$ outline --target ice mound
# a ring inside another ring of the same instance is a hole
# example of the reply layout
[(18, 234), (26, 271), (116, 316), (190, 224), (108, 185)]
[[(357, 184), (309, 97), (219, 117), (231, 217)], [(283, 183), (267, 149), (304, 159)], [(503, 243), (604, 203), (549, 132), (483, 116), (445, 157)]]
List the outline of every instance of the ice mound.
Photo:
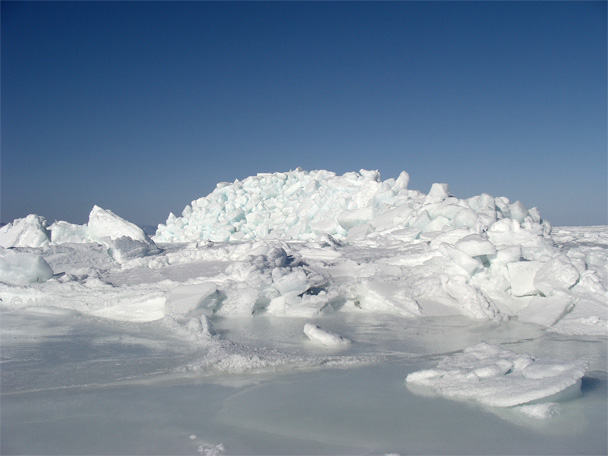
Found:
[[(354, 240), (365, 238), (372, 233), (400, 229), (415, 229), (414, 238), (423, 233), (444, 231), (450, 228), (466, 227), (474, 233), (480, 233), (499, 220), (507, 218), (535, 234), (542, 233), (545, 228), (536, 209), (527, 210), (519, 201), (511, 204), (507, 198), (494, 198), (486, 194), (464, 200), (450, 196), (447, 184), (434, 184), (428, 195), (408, 189), (409, 175), (403, 171), (397, 179), (380, 180), (379, 172), (362, 170), (358, 173), (353, 172), (338, 176), (332, 172), (320, 170), (308, 172), (299, 169), (285, 173), (260, 174), (232, 183), (220, 183), (210, 195), (194, 201), (183, 210), (181, 218), (170, 214), (165, 225), (160, 225), (154, 238), (156, 242), (187, 242), (199, 240), (226, 241), (267, 238), (296, 239), (312, 239), (325, 235)], [(485, 238), (481, 244), (473, 240), (467, 244), (470, 252), (477, 246), (477, 252), (495, 253)]]
[(0, 247), (8, 248), (13, 247), (39, 247), (49, 243), (50, 236), (46, 226), (46, 221), (43, 217), (33, 214), (31, 214), (26, 217), (21, 219), (17, 219), (10, 223), (0, 228)]
[(0, 248), (0, 282), (4, 282), (13, 285), (28, 285), (32, 283), (44, 282), (53, 276), (53, 272), (51, 268), (41, 255), (30, 253), (21, 252)]
[(311, 340), (315, 342), (319, 343), (327, 347), (335, 348), (340, 347), (345, 347), (350, 345), (351, 341), (348, 339), (335, 333), (322, 329), (318, 326), (311, 323), (307, 323), (304, 327), (304, 332), (307, 337)]
[(121, 263), (131, 259), (158, 252), (156, 245), (138, 226), (105, 209), (95, 205), (89, 215), (88, 225), (77, 225), (62, 221), (56, 222), (49, 227), (52, 244), (77, 243), (85, 243), (96, 242), (107, 247), (108, 254)]
[[(221, 182), (211, 194), (188, 205), (180, 218), (170, 215), (166, 225), (160, 225), (154, 240), (174, 244), (161, 252), (143, 230), (110, 211), (94, 206), (86, 226), (57, 221), (47, 229), (43, 218), (33, 215), (1, 229), (8, 244), (36, 246), (58, 273), (95, 276), (99, 269), (108, 270), (118, 263), (121, 270), (135, 269), (133, 281), (169, 278), (179, 283), (165, 284), (157, 291), (165, 297), (164, 314), (175, 318), (224, 317), (266, 314), (279, 316), (313, 318), (329, 312), (367, 312), (392, 314), (414, 318), (459, 315), (475, 319), (500, 321), (513, 318), (564, 333), (606, 333), (608, 320), (608, 260), (601, 240), (608, 237), (598, 228), (596, 243), (571, 244), (578, 238), (564, 234), (560, 239), (572, 239), (565, 245), (558, 245), (552, 238), (550, 225), (541, 219), (537, 209), (526, 209), (522, 203), (485, 194), (462, 200), (450, 195), (448, 184), (434, 183), (428, 194), (408, 189), (409, 175), (403, 171), (398, 178), (381, 181), (378, 172), (365, 170), (340, 176), (328, 171), (303, 171), (299, 169), (285, 173), (261, 174), (230, 184)], [(99, 246), (115, 260), (107, 264), (99, 259)], [(84, 250), (72, 248), (76, 243), (91, 250), (88, 258)], [(154, 318), (159, 318), (159, 305), (154, 307)]]
[(133, 223), (129, 222), (115, 214), (112, 211), (103, 209), (98, 206), (94, 206), (89, 215), (88, 230), (90, 238), (95, 241), (99, 241), (108, 238), (112, 240), (127, 237), (134, 241), (138, 241), (150, 244), (151, 242), (150, 238), (145, 234), (143, 230)]
[[(255, 313), (257, 308), (274, 314), (312, 316), (330, 302), (347, 301), (360, 308), (417, 317), (455, 311), (476, 319), (504, 319), (521, 314), (521, 321), (549, 327), (555, 324), (573, 309), (576, 300), (571, 295), (587, 268), (585, 261), (579, 267), (557, 247), (550, 236), (551, 228), (534, 208), (529, 210), (520, 202), (511, 203), (507, 198), (484, 194), (466, 199), (459, 199), (451, 195), (447, 184), (434, 183), (428, 194), (408, 189), (409, 176), (405, 171), (396, 179), (381, 181), (378, 171), (361, 171), (340, 176), (328, 171), (307, 172), (299, 169), (287, 173), (259, 174), (231, 184), (221, 182), (210, 195), (192, 202), (178, 218), (171, 213), (165, 225), (160, 225), (154, 239), (159, 242), (243, 242), (302, 241), (322, 243), (331, 238), (326, 250), (339, 251), (349, 245), (385, 248), (393, 253), (378, 259), (377, 272), (360, 264), (348, 273), (358, 272), (355, 282), (322, 288), (322, 295), (309, 291), (318, 287), (311, 285), (308, 272), (301, 268), (288, 270), (267, 266), (261, 258), (241, 261), (227, 271), (232, 282), (223, 284), (225, 299), (222, 312)], [(396, 280), (407, 276), (407, 286)]]
[[(497, 407), (510, 407), (539, 402), (553, 402), (557, 400), (569, 398), (580, 393), (581, 380), (587, 369), (586, 361), (564, 361), (536, 359), (528, 354), (519, 354), (484, 342), (466, 349), (462, 352), (447, 357), (440, 361), (436, 368), (414, 372), (407, 376), (406, 383), (415, 387), (420, 386), (426, 387), (436, 394), (455, 399), (472, 399), (486, 405)], [(537, 415), (542, 414), (550, 415), (551, 407), (527, 407), (524, 413)]]

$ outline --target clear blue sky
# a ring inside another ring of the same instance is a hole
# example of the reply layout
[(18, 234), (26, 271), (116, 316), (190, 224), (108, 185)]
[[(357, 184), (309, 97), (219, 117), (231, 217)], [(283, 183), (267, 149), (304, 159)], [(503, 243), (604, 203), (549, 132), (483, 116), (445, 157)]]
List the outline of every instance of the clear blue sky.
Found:
[(427, 192), (433, 182), (448, 182), (453, 194), (462, 198), (484, 193), (520, 200), (528, 207), (537, 206), (552, 224), (607, 224), (607, 59), (606, 2), (339, 2), (335, 3), (81, 2), (1, 2), (2, 223), (32, 213), (82, 224), (95, 203), (138, 224), (164, 223), (170, 210), (178, 214), (192, 200), (208, 194), (219, 181), (233, 181), (258, 173), (296, 169), (328, 169), (340, 173), (362, 169), (380, 169), (383, 180), (408, 170), (411, 188)]

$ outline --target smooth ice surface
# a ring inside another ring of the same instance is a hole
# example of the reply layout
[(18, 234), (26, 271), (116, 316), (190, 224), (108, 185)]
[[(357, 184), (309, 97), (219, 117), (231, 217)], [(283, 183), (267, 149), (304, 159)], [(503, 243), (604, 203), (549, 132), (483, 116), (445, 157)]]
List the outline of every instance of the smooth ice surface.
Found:
[[(197, 371), (183, 369), (201, 359), (208, 348), (207, 337), (189, 339), (176, 328), (170, 331), (164, 323), (136, 325), (89, 318), (77, 312), (39, 307), (2, 312), (2, 329), (2, 454), (191, 454), (224, 447), (224, 454), (386, 454), (603, 454), (606, 450), (606, 341), (549, 337), (536, 327), (513, 322), (499, 327), (489, 323), (476, 323), (461, 317), (445, 317), (423, 321), (391, 317), (351, 316), (348, 321), (328, 317), (326, 326), (357, 341), (341, 354), (328, 354), (324, 347), (308, 343), (302, 329), (306, 319), (280, 317), (216, 319), (217, 336), (231, 353), (241, 353), (241, 362), (249, 361), (249, 369), (230, 373), (222, 363), (229, 352), (208, 354), (212, 361)], [(449, 352), (477, 344), (481, 339), (505, 346), (514, 353), (534, 352), (543, 358), (587, 359), (590, 366), (577, 399), (511, 408), (478, 407), (473, 404), (411, 393), (402, 380), (410, 373), (431, 367)], [(284, 363), (252, 365), (253, 347), (259, 356), (277, 361), (281, 355)]]

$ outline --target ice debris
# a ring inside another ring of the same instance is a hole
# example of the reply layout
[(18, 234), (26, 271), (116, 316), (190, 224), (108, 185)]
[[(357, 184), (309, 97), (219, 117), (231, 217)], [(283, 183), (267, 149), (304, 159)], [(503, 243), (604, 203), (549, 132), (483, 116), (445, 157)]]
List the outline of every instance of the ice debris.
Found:
[[(519, 354), (488, 343), (479, 343), (460, 352), (444, 358), (435, 368), (414, 372), (407, 376), (406, 381), (415, 393), (420, 386), (428, 388), (435, 394), (453, 399), (471, 399), (486, 405), (496, 407), (511, 407), (540, 402), (544, 403), (567, 399), (580, 394), (581, 380), (587, 370), (587, 364), (584, 360), (568, 361), (534, 359), (530, 354)], [(553, 406), (525, 408), (525, 413), (551, 415), (550, 410)]]
[(304, 332), (307, 337), (311, 340), (315, 342), (319, 343), (327, 347), (335, 348), (340, 347), (345, 347), (350, 345), (351, 341), (348, 339), (335, 333), (322, 329), (318, 326), (311, 323), (307, 323), (304, 327)]
[(131, 259), (158, 252), (158, 249), (152, 240), (136, 225), (123, 219), (109, 210), (94, 206), (89, 215), (89, 220), (87, 225), (77, 225), (62, 221), (58, 221), (47, 227), (47, 222), (43, 217), (31, 214), (22, 219), (18, 219), (0, 229), (0, 246), (7, 248), (18, 247), (27, 247), (34, 248), (41, 247), (51, 244), (56, 245), (68, 243), (98, 243), (106, 247), (108, 254), (121, 263)]

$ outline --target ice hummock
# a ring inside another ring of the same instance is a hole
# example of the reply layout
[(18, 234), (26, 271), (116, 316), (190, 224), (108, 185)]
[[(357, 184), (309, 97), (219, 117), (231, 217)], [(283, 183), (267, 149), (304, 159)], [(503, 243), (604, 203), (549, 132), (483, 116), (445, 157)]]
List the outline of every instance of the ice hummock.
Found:
[[(587, 364), (584, 360), (566, 361), (536, 359), (528, 354), (519, 354), (488, 343), (479, 343), (460, 352), (446, 357), (434, 368), (415, 372), (408, 375), (405, 382), (409, 385), (429, 387), (435, 394), (454, 399), (471, 399), (486, 405), (496, 407), (511, 407), (540, 402), (552, 402), (557, 399), (573, 397), (580, 393), (581, 379), (587, 370)], [(526, 408), (525, 413), (542, 415), (540, 410)]]
[[(606, 332), (608, 300), (606, 255), (603, 250), (586, 253), (584, 245), (564, 250), (553, 241), (550, 226), (534, 208), (528, 210), (522, 203), (484, 194), (462, 200), (450, 194), (448, 184), (434, 183), (428, 194), (408, 189), (409, 175), (403, 171), (397, 179), (381, 180), (377, 170), (340, 175), (327, 171), (304, 171), (299, 169), (284, 173), (262, 174), (229, 184), (221, 182), (211, 194), (188, 205), (179, 218), (170, 215), (166, 225), (160, 225), (153, 239), (164, 244), (176, 243), (182, 246), (162, 253), (142, 229), (109, 211), (95, 205), (85, 226), (58, 221), (47, 228), (43, 218), (32, 215), (3, 228), (1, 239), (17, 248), (38, 248), (43, 257), (57, 259), (58, 248), (82, 258), (83, 250), (74, 245), (92, 243), (103, 246), (106, 252), (124, 268), (145, 271), (146, 267), (167, 275), (180, 264), (224, 264), (220, 268), (200, 279), (187, 275), (191, 283), (176, 282), (151, 284), (142, 298), (127, 284), (117, 286), (101, 279), (95, 267), (80, 279), (82, 269), (59, 268), (67, 274), (61, 283), (50, 283), (45, 291), (54, 299), (70, 303), (69, 294), (98, 280), (102, 288), (111, 285), (111, 295), (120, 296), (120, 306), (89, 306), (79, 310), (102, 312), (106, 317), (147, 321), (176, 313), (204, 309), (205, 314), (225, 317), (262, 314), (312, 318), (332, 312), (360, 312), (387, 313), (415, 318), (461, 314), (474, 319), (502, 321), (518, 317), (520, 321), (567, 332)], [(130, 310), (115, 315), (121, 305)]]
[(39, 247), (49, 243), (50, 237), (46, 221), (43, 217), (33, 214), (31, 214), (24, 218), (16, 219), (10, 223), (0, 228), (0, 246), (5, 248), (18, 247)]
[[(164, 225), (160, 225), (154, 238), (156, 242), (187, 242), (199, 240), (226, 241), (267, 238), (294, 239), (313, 239), (323, 235), (330, 235), (338, 239), (362, 240), (373, 234), (400, 229), (416, 228), (420, 233), (433, 233), (464, 227), (477, 234), (487, 230), (496, 222), (503, 219), (509, 219), (524, 227), (524, 231), (535, 235), (546, 233), (549, 228), (535, 208), (529, 210), (520, 202), (511, 203), (506, 197), (494, 198), (486, 194), (467, 199), (458, 199), (451, 195), (447, 184), (434, 183), (428, 194), (408, 189), (409, 176), (404, 170), (397, 179), (381, 180), (378, 171), (362, 170), (358, 173), (352, 172), (339, 176), (332, 172), (322, 170), (309, 172), (298, 169), (284, 173), (260, 174), (232, 183), (220, 183), (210, 195), (194, 201), (183, 210), (181, 218), (171, 214)], [(483, 251), (495, 253), (485, 238), (477, 240)], [(468, 246), (474, 249), (475, 243), (472, 239)]]

